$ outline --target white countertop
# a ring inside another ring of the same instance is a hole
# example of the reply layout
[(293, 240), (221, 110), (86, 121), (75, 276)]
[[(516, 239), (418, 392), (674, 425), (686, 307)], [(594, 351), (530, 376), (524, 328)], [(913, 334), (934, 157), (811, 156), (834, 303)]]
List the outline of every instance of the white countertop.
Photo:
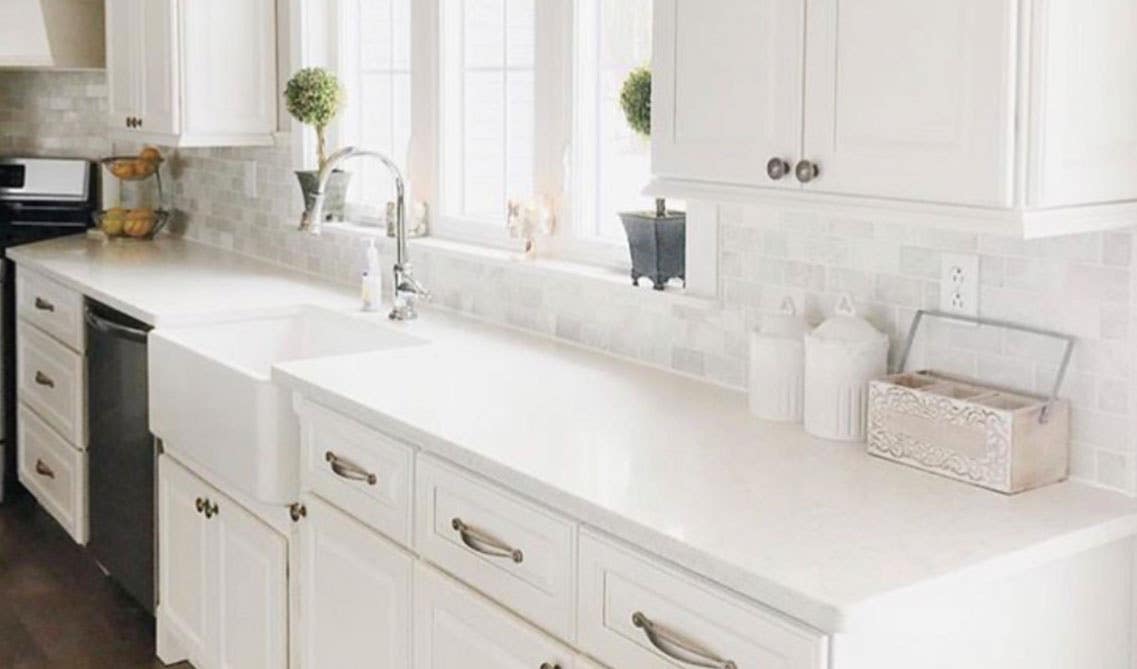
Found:
[(63, 284), (153, 326), (167, 326), (243, 318), (308, 303), (347, 308), (357, 305), (352, 296), (340, 286), (266, 262), (196, 243), (164, 236), (150, 242), (140, 242), (128, 239), (107, 241), (94, 237), (76, 235), (7, 249), (6, 255), (19, 265), (43, 272)]
[[(907, 605), (938, 589), (953, 588), (969, 580), (997, 578), (1137, 533), (1137, 500), (1071, 482), (1008, 497), (872, 458), (859, 446), (840, 445), (808, 437), (797, 427), (764, 423), (749, 416), (743, 394), (570, 346), (428, 310), (419, 322), (391, 325), (432, 340), (429, 346), (276, 366), (273, 377), (312, 399), (472, 469), (515, 490), (829, 632), (851, 629), (887, 607)], [(75, 288), (159, 326), (301, 303), (337, 307), (351, 301), (350, 292), (259, 262), (186, 242), (166, 242), (124, 253), (76, 238), (13, 249), (9, 255)]]

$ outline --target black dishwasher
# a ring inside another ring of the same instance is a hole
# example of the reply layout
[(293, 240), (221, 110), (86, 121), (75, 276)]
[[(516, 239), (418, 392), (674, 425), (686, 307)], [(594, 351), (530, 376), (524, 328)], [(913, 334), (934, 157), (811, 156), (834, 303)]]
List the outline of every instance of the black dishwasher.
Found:
[(131, 597), (153, 615), (155, 606), (155, 516), (155, 473), (156, 448), (148, 427), (147, 341), (149, 326), (101, 304), (88, 301), (85, 314), (87, 339), (89, 459), (89, 551), (107, 573), (122, 586)]

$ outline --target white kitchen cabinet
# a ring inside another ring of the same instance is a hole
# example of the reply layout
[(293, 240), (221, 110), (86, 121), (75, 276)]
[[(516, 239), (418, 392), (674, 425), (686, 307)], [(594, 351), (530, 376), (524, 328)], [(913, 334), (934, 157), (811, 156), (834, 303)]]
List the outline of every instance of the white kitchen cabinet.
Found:
[(276, 21), (274, 0), (251, 0), (236, 3), (223, 0), (196, 0), (187, 3), (176, 0), (108, 0), (106, 16), (108, 87), (108, 121), (113, 138), (156, 143), (167, 146), (214, 146), (271, 144), (276, 122)]
[(458, 667), (473, 669), (574, 669), (574, 652), (459, 583), (422, 563), (415, 565), (414, 633), (415, 637), (415, 669), (451, 669)]
[(238, 504), (166, 456), (159, 461), (158, 490), (158, 513), (159, 601), (157, 609), (157, 655), (166, 664), (188, 660), (200, 669), (235, 667), (254, 669), (287, 666), (288, 635), (287, 622), (287, 541)]
[(803, 159), (816, 163), (821, 171), (816, 181), (805, 186), (819, 192), (1005, 208), (1013, 204), (1016, 25), (1017, 0), (810, 0), (806, 35), (805, 124)]
[(1122, 0), (1091, 3), (1057, 0), (1022, 3), (1012, 0), (776, 0), (704, 3), (693, 0), (664, 0), (656, 4), (653, 68), (653, 181), (649, 193), (698, 200), (756, 202), (805, 210), (1032, 238), (1128, 226), (1137, 222), (1137, 91), (1137, 47), (1127, 36), (1137, 30), (1137, 7)]
[(386, 669), (408, 669), (411, 665), (411, 614), (413, 557), (358, 521), (314, 496), (306, 496), (303, 502), (305, 514), (296, 524), (298, 574), (293, 628), (301, 668), (344, 667)]
[(652, 137), (653, 165), (656, 175), (722, 183), (789, 188), (800, 187), (788, 172), (776, 180), (767, 175), (767, 160), (793, 161), (800, 153), (802, 118), (802, 54), (806, 10), (802, 0), (721, 0), (710, 4), (696, 0), (658, 0), (654, 6), (654, 68), (671, 76), (654, 76)]

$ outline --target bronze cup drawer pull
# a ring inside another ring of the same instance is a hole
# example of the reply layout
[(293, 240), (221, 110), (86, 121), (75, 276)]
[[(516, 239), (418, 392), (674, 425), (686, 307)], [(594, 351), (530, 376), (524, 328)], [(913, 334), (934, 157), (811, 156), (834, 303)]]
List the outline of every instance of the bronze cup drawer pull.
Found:
[(478, 553), (492, 557), (507, 558), (518, 564), (523, 562), (524, 556), (522, 551), (511, 546), (490, 535), (468, 525), (456, 517), (451, 520), (451, 527), (458, 532), (463, 543), (472, 550)]
[(369, 485), (374, 486), (377, 482), (377, 476), (367, 471), (362, 467), (355, 463), (349, 460), (336, 455), (332, 451), (327, 451), (325, 457), (333, 472), (338, 476), (349, 480), (365, 482)]
[(54, 380), (50, 377), (42, 372), (37, 370), (34, 379), (36, 384), (50, 388), (54, 388), (55, 386)]
[(632, 622), (638, 628), (642, 629), (649, 642), (664, 655), (685, 665), (710, 669), (738, 669), (734, 661), (721, 659), (711, 651), (681, 634), (661, 626), (647, 617), (641, 612), (637, 611), (632, 616)]
[(34, 301), (34, 305), (37, 310), (45, 311), (50, 312), (54, 312), (55, 308), (54, 304), (37, 296)]
[(40, 459), (37, 459), (35, 466), (35, 472), (39, 475), (51, 479), (55, 479), (55, 473), (51, 468)]

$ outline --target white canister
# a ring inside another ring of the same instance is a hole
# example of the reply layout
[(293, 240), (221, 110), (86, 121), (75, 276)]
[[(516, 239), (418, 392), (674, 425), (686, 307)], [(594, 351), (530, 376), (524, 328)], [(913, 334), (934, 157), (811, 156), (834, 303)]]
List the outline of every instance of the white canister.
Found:
[(815, 436), (836, 441), (859, 442), (865, 440), (865, 431), (868, 382), (887, 374), (888, 337), (874, 328), (869, 322), (857, 316), (850, 296), (842, 296), (834, 315), (805, 337), (805, 392), (804, 425), (806, 431)]
[(809, 329), (807, 321), (799, 314), (792, 298), (785, 298), (780, 313), (766, 317), (761, 329), (750, 334), (749, 398), (751, 413), (764, 420), (783, 422), (801, 422), (803, 414), (804, 370), (804, 337)]

